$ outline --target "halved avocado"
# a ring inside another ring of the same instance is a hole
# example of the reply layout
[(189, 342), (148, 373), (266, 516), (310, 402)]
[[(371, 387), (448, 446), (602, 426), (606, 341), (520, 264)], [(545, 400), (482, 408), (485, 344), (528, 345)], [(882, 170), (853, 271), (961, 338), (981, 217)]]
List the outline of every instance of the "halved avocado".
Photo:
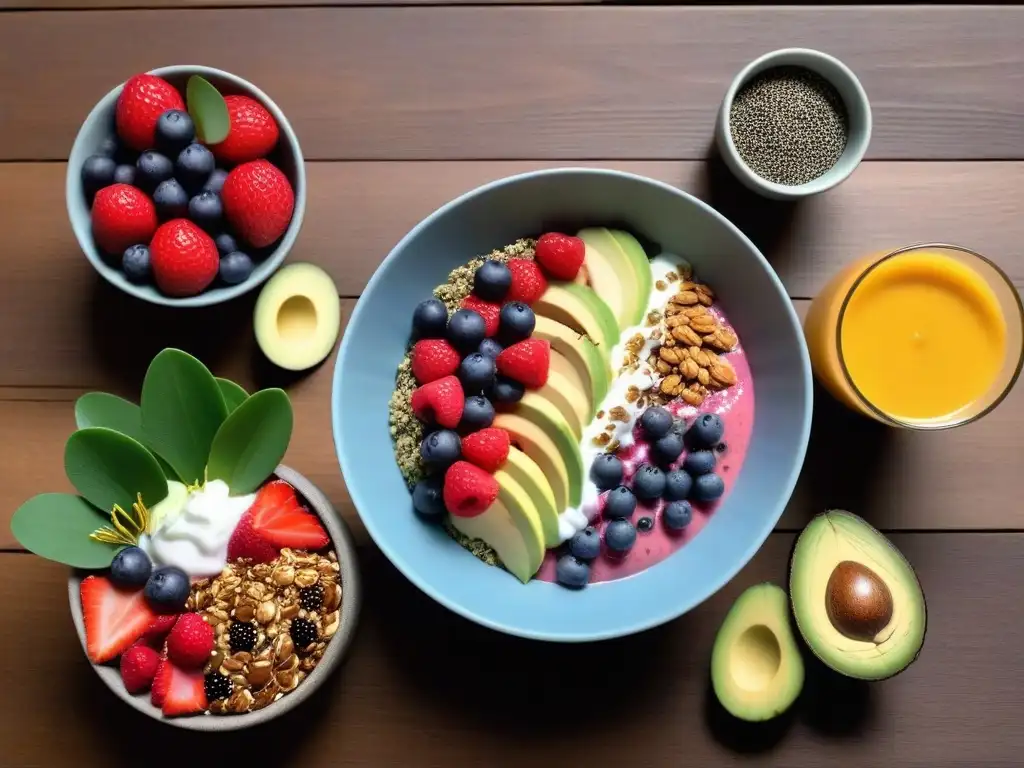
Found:
[(790, 565), (790, 595), (797, 626), (809, 648), (825, 664), (843, 675), (864, 680), (881, 680), (902, 672), (916, 659), (924, 643), (927, 621), (926, 600), (914, 570), (902, 554), (884, 535), (858, 516), (843, 510), (831, 510), (817, 516), (805, 527), (795, 543)]
[(568, 508), (570, 495), (569, 477), (565, 462), (555, 442), (535, 424), (520, 415), (498, 412), (492, 425), (506, 430), (509, 434), (512, 445), (518, 448), (537, 464), (548, 481), (555, 499), (556, 508), (559, 512)]
[(573, 365), (581, 379), (585, 381), (591, 392), (591, 402), (593, 409), (601, 402), (609, 388), (612, 375), (610, 363), (607, 356), (611, 354), (611, 348), (606, 348), (602, 351), (587, 337), (556, 321), (537, 314), (533, 336), (550, 342), (552, 350), (563, 356)]
[(578, 442), (563, 415), (554, 405), (534, 391), (527, 390), (515, 407), (514, 412), (539, 427), (555, 444), (566, 468), (569, 484), (569, 495), (568, 504), (574, 507), (580, 504), (584, 474), (582, 455)]
[(766, 583), (750, 587), (736, 600), (719, 629), (712, 651), (711, 671), (712, 683), (717, 697), (725, 709), (735, 717), (754, 722), (768, 720), (786, 711), (794, 702), (802, 689), (805, 676), (804, 663), (789, 624), (789, 602), (785, 591), (776, 585)]
[(287, 370), (299, 371), (315, 367), (330, 355), (340, 333), (340, 302), (337, 289), (331, 277), (320, 267), (307, 263), (294, 263), (283, 268), (269, 279), (261, 291), (254, 310), (254, 326), (257, 343), (264, 354), (274, 365)]
[(627, 254), (610, 230), (600, 227), (581, 229), (576, 235), (584, 241), (586, 248), (585, 263), (588, 267), (591, 285), (601, 298), (606, 300), (614, 310), (613, 302), (607, 297), (616, 297), (621, 312), (617, 315), (621, 329), (642, 323), (649, 296), (651, 283), (649, 264), (640, 265), (648, 277), (645, 291), (638, 266), (633, 257)]
[(510, 446), (508, 456), (502, 468), (506, 472), (519, 483), (535, 504), (544, 533), (546, 548), (556, 547), (560, 544), (558, 522), (559, 512), (553, 491), (544, 473), (534, 461), (516, 446)]
[(611, 350), (619, 341), (620, 330), (616, 319), (609, 307), (590, 287), (574, 283), (551, 283), (546, 291), (532, 307), (536, 315), (548, 317), (590, 337), (597, 344)]

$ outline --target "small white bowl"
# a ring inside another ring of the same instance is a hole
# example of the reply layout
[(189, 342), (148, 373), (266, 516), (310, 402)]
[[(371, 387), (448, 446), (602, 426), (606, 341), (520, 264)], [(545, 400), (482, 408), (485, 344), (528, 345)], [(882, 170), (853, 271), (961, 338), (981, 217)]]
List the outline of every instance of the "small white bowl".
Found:
[[(737, 179), (754, 192), (766, 197), (781, 200), (795, 200), (823, 192), (843, 182), (857, 167), (865, 155), (872, 133), (872, 114), (867, 94), (853, 72), (839, 60), (827, 54), (812, 49), (788, 48), (768, 53), (756, 59), (739, 72), (730, 85), (721, 104), (715, 130), (717, 146), (724, 162)], [(836, 90), (844, 102), (848, 119), (848, 136), (845, 150), (833, 167), (819, 177), (800, 185), (787, 185), (771, 182), (757, 175), (742, 159), (732, 139), (730, 127), (730, 113), (735, 96), (744, 85), (764, 71), (783, 66), (799, 67), (812, 71), (830, 83)]]

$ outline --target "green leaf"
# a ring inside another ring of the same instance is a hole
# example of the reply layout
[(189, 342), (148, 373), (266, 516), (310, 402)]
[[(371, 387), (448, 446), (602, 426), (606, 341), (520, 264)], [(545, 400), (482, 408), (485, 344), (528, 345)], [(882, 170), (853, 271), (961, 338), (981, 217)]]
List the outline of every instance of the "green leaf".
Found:
[(165, 349), (154, 358), (148, 369), (143, 383), (141, 401), (142, 429), (146, 444), (170, 464), (179, 478), (186, 483), (202, 481), (215, 434), (227, 416), (227, 408), (219, 386), (210, 371), (199, 361), (181, 350)]
[[(141, 409), (137, 405), (117, 396), (101, 392), (92, 392), (81, 396), (75, 403), (76, 426), (80, 429), (97, 426), (110, 428), (136, 440), (149, 449), (141, 426)], [(155, 453), (154, 456), (168, 480), (179, 480), (173, 468)]]
[(186, 88), (187, 109), (195, 124), (197, 136), (201, 142), (208, 145), (221, 143), (228, 135), (230, 128), (230, 118), (225, 100), (216, 87), (201, 76), (195, 75), (189, 78)]
[(229, 415), (233, 411), (247, 399), (249, 395), (241, 386), (232, 381), (218, 377), (216, 380), (226, 404)]
[(292, 408), (287, 394), (282, 389), (266, 389), (253, 394), (228, 417), (219, 430), (214, 440), (208, 465), (209, 478), (225, 480), (234, 496), (254, 492), (274, 470), (286, 452), (290, 438), (293, 424)]
[(152, 454), (138, 441), (106, 427), (90, 427), (73, 432), (66, 443), (64, 460), (67, 477), (87, 502), (108, 513), (115, 504), (128, 511), (136, 500), (137, 494), (141, 494), (145, 506), (154, 506), (167, 495), (167, 480)]
[(37, 555), (72, 567), (90, 569), (106, 568), (120, 547), (91, 540), (88, 535), (102, 526), (106, 520), (101, 513), (79, 496), (62, 493), (45, 493), (28, 500), (15, 511), (11, 524), (12, 533), (21, 545)]

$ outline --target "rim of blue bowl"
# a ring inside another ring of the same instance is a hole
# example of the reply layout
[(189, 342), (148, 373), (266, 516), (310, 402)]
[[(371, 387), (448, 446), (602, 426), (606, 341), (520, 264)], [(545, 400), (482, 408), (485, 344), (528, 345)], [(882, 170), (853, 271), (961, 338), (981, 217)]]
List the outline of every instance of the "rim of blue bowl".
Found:
[[(609, 169), (570, 166), (524, 172), (485, 183), (461, 195), (438, 208), (413, 227), (392, 249), (368, 282), (349, 319), (348, 328), (355, 326), (367, 306), (362, 297), (368, 295), (383, 278), (385, 267), (424, 229), (452, 209), (495, 188), (533, 178), (567, 174), (598, 176), (606, 175), (652, 185), (695, 204), (708, 215), (722, 223), (756, 255), (783, 300), (784, 310), (800, 343), (800, 373), (807, 395), (802, 418), (797, 459), (791, 467), (776, 509), (764, 519), (764, 523), (743, 555), (721, 578), (709, 582), (688, 601), (654, 612), (647, 618), (599, 632), (536, 631), (522, 628), (489, 618), (466, 608), (432, 586), (427, 580), (420, 578), (381, 536), (372, 516), (363, 514), (362, 509), (372, 507), (371, 500), (364, 498), (358, 487), (346, 484), (356, 511), (374, 542), (396, 568), (419, 589), (447, 609), (484, 627), (507, 634), (533, 640), (552, 642), (589, 642), (607, 640), (639, 633), (660, 626), (689, 612), (707, 600), (732, 580), (754, 557), (774, 529), (792, 495), (805, 460), (809, 440), (813, 407), (813, 382), (810, 359), (799, 318), (780, 278), (757, 247), (727, 218), (699, 198), (666, 183), (634, 173)], [(337, 384), (349, 352), (352, 336), (346, 332), (336, 361), (332, 383), (332, 429), (336, 452), (340, 467), (343, 452), (340, 431), (334, 426), (340, 419), (339, 388)]]
[(272, 114), (277, 122), (283, 142), (287, 144), (295, 165), (294, 178), (290, 179), (295, 195), (295, 203), (291, 222), (274, 251), (259, 264), (252, 277), (240, 284), (206, 291), (196, 296), (180, 298), (165, 296), (151, 286), (140, 286), (114, 278), (113, 269), (105, 263), (89, 232), (81, 233), (72, 212), (72, 200), (83, 198), (78, 165), (69, 160), (86, 152), (84, 130), (85, 126), (102, 119), (104, 113), (113, 109), (126, 81), (122, 81), (99, 100), (83, 122), (77, 134), (70, 153), (66, 179), (66, 208), (73, 232), (81, 250), (96, 272), (115, 288), (146, 302), (171, 307), (196, 307), (211, 306), (226, 302), (246, 294), (266, 281), (278, 270), (293, 246), (303, 223), (307, 195), (304, 159), (298, 138), (280, 107), (264, 92), (248, 80), (227, 71), (202, 65), (171, 65), (148, 70), (147, 73), (162, 77), (190, 75), (194, 74), (229, 82), (240, 91), (253, 96)]

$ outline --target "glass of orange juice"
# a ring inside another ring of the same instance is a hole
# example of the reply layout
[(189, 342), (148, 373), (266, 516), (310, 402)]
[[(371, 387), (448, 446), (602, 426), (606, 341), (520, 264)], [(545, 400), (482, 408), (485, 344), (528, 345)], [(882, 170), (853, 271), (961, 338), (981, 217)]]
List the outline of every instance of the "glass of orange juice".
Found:
[(1020, 296), (1007, 275), (992, 262), (967, 248), (947, 244), (922, 244), (859, 259), (837, 274), (813, 300), (804, 323), (814, 374), (832, 395), (852, 409), (890, 425), (919, 429), (944, 429), (974, 421), (995, 408), (1013, 387), (1024, 361), (1024, 312)]

